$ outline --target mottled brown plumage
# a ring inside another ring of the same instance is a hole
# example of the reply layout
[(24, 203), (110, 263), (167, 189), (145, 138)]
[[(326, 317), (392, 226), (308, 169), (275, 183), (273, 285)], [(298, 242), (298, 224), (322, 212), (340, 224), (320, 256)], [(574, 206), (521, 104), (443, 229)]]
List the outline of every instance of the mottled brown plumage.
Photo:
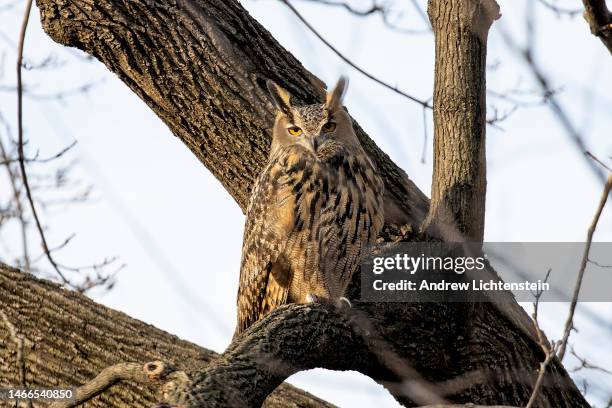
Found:
[(247, 212), (238, 295), (238, 314), (237, 335), (278, 306), (288, 303), (303, 303), (315, 300), (335, 302), (343, 297), (353, 272), (359, 266), (365, 245), (374, 241), (383, 224), (383, 183), (354, 133), (351, 120), (341, 104), (346, 82), (342, 78), (323, 104), (292, 107), (288, 92), (270, 81), (268, 85), (278, 111), (274, 126), (272, 147), (269, 161), (255, 184)]

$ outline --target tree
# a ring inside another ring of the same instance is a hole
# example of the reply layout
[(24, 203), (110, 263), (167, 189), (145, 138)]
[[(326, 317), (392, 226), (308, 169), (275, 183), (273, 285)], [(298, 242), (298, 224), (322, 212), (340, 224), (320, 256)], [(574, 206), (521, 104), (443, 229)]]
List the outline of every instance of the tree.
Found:
[[(529, 399), (539, 364), (544, 358), (529, 318), (517, 305), (471, 304), (370, 304), (356, 301), (348, 318), (324, 306), (290, 306), (281, 308), (247, 331), (221, 356), (208, 364), (209, 353), (199, 359), (193, 348), (175, 343), (157, 331), (122, 317), (120, 321), (135, 329), (133, 336), (116, 324), (118, 315), (47, 283), (40, 282), (5, 268), (2, 272), (2, 310), (10, 310), (8, 320), (41, 351), (27, 353), (26, 364), (33, 373), (53, 372), (25, 380), (51, 383), (61, 378), (73, 384), (82, 383), (102, 368), (115, 362), (160, 359), (176, 364), (189, 361), (185, 367), (191, 381), (186, 387), (210, 405), (257, 405), (291, 373), (314, 366), (361, 371), (387, 387), (399, 401), (407, 406), (448, 401), (462, 403), (525, 405)], [(234, 1), (186, 0), (169, 5), (143, 0), (130, 1), (106, 0), (92, 4), (85, 1), (37, 0), (45, 30), (55, 41), (82, 49), (101, 61), (141, 97), (219, 180), (244, 210), (255, 176), (265, 161), (269, 142), (268, 128), (273, 116), (263, 85), (268, 77), (285, 86), (300, 102), (314, 102), (323, 95), (323, 84), (289, 54)], [(430, 1), (430, 13), (435, 32), (448, 34), (448, 43), (438, 34), (435, 105), (437, 159), (432, 204), (355, 123), (360, 139), (385, 178), (387, 223), (383, 238), (389, 241), (424, 238), (417, 232), (422, 223), (433, 234), (446, 235), (445, 228), (449, 223), (461, 233), (481, 240), (484, 211), (484, 67), (487, 29), (497, 14), (494, 2), (464, 1), (454, 3)], [(551, 361), (539, 402), (543, 406), (588, 406), (558, 361)], [(93, 406), (143, 405), (151, 394), (139, 387), (123, 389), (114, 388)], [(56, 304), (77, 306), (91, 312), (72, 317), (70, 313), (50, 313), (45, 327), (35, 305), (42, 303), (51, 312)], [(307, 396), (282, 388), (276, 404), (302, 400), (304, 405), (321, 403)], [(467, 63), (454, 68), (441, 51), (449, 51)], [(57, 332), (57, 327), (69, 327), (74, 340), (60, 348), (66, 334)], [(3, 378), (16, 378), (16, 365), (2, 365)], [(461, 151), (460, 159), (441, 160), (444, 149)], [(442, 126), (446, 121), (465, 124), (446, 134)], [(459, 166), (461, 180), (451, 179), (450, 166)], [(444, 80), (462, 85), (467, 74), (469, 86), (443, 87)], [(299, 344), (299, 339), (320, 339), (317, 343)], [(108, 349), (121, 350), (121, 355), (109, 354)], [(6, 347), (1, 352), (7, 356), (13, 349)], [(40, 295), (27, 300), (32, 291)], [(11, 336), (3, 327), (3, 338)], [(109, 345), (102, 338), (113, 340)]]

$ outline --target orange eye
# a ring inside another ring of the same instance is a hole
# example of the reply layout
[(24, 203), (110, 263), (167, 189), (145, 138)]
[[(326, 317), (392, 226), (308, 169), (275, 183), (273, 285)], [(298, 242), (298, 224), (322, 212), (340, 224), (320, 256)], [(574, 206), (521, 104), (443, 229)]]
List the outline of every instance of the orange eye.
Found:
[(332, 122), (328, 122), (324, 124), (322, 128), (322, 131), (326, 133), (333, 132), (336, 128), (336, 123)]
[(302, 133), (302, 129), (296, 126), (288, 128), (289, 133), (294, 136), (298, 136), (299, 135)]

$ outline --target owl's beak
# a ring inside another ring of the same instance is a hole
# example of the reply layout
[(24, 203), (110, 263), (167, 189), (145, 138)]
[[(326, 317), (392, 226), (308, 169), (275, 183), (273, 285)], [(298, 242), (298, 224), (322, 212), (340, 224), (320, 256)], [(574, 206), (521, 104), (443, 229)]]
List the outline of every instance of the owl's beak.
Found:
[(311, 138), (311, 144), (312, 148), (315, 153), (320, 149), (322, 145), (326, 143), (328, 139), (327, 135), (322, 134), (320, 135), (316, 135)]
[(311, 144), (314, 152), (317, 152), (318, 148), (320, 145), (318, 137), (313, 137), (311, 140)]

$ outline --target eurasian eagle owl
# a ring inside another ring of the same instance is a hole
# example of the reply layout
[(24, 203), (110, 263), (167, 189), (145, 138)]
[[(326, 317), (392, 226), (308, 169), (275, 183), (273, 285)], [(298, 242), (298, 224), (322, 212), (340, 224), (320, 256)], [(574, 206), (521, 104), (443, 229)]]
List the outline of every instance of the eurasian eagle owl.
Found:
[(344, 296), (354, 270), (359, 266), (365, 246), (375, 240), (383, 224), (383, 182), (355, 134), (350, 117), (341, 104), (347, 83), (342, 77), (333, 90), (327, 94), (325, 103), (301, 106), (294, 106), (287, 91), (271, 81), (267, 84), (277, 111), (269, 160), (253, 188), (246, 218), (237, 304), (238, 314), (236, 336), (278, 306), (288, 303), (302, 303), (314, 301), (336, 302)]

